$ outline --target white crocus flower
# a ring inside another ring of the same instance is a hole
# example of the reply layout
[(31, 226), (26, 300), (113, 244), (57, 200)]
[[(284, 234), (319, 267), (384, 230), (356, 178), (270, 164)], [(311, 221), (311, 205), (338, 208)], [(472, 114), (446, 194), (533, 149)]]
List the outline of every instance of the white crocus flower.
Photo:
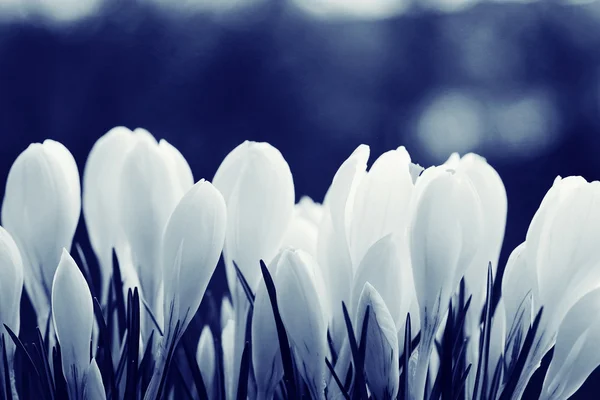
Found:
[[(257, 390), (257, 398), (267, 400), (272, 398), (277, 385), (283, 377), (283, 366), (282, 362), (278, 336), (271, 302), (263, 279), (261, 279), (257, 289), (256, 296), (254, 301), (253, 316), (251, 326), (252, 348), (252, 362)], [(269, 272), (275, 277), (278, 265), (282, 252), (280, 252), (268, 266)]]
[(226, 398), (231, 399), (235, 398), (235, 396), (237, 385), (236, 379), (238, 378), (237, 372), (234, 368), (234, 345), (236, 324), (234, 320), (228, 320), (224, 326), (221, 333), (221, 339), (223, 355), (223, 367)]
[(506, 333), (507, 347), (505, 357), (508, 366), (515, 361), (514, 356), (517, 354), (530, 326), (534, 321), (535, 316), (534, 309), (539, 308), (538, 304), (539, 298), (538, 291), (537, 274), (536, 269), (527, 263), (526, 250), (526, 244), (525, 242), (515, 248), (511, 254), (506, 265), (502, 282), (502, 302), (504, 306), (506, 326)]
[(418, 351), (418, 360), (412, 388), (414, 398), (423, 399), (429, 358), (432, 350), (434, 336), (445, 313), (450, 299), (466, 269), (472, 262), (479, 248), (483, 228), (481, 207), (478, 195), (470, 180), (465, 174), (442, 167), (432, 167), (425, 171), (417, 181), (413, 213), (409, 230), (411, 255), (416, 293), (420, 305), (421, 333), (421, 340)]
[(584, 296), (578, 301), (573, 306), (567, 313), (558, 331), (553, 357), (546, 376), (540, 398), (546, 400), (565, 400), (571, 397), (583, 384), (587, 378), (600, 364), (600, 353), (597, 342), (600, 335), (600, 321), (596, 318), (600, 313), (600, 289), (595, 289)]
[(349, 305), (353, 278), (353, 270), (348, 241), (350, 220), (352, 213), (354, 194), (365, 172), (370, 150), (368, 146), (361, 145), (345, 160), (336, 173), (325, 197), (323, 213), (318, 236), (317, 256), (318, 264), (322, 268), (325, 285), (328, 294), (327, 299), (332, 317), (329, 328), (335, 348), (339, 351), (347, 335), (342, 312), (342, 301)]
[(89, 365), (84, 378), (83, 387), (83, 400), (106, 400), (106, 395), (101, 374), (95, 358), (94, 358)]
[(216, 356), (214, 339), (210, 327), (207, 325), (202, 329), (197, 350), (197, 360), (201, 374), (207, 393), (209, 399), (216, 397), (213, 389), (215, 385), (215, 364)]
[[(234, 357), (234, 370), (239, 370), (245, 339), (245, 329), (249, 304), (235, 273), (233, 262), (237, 265), (254, 292), (261, 276), (259, 260), (262, 260), (268, 264), (278, 252), (284, 235), (292, 218), (295, 196), (292, 174), (287, 163), (279, 151), (269, 144), (245, 141), (229, 153), (218, 168), (212, 183), (223, 194), (227, 207), (227, 227), (224, 251), (224, 256), (228, 283), (234, 306), (236, 326), (236, 333)], [(238, 385), (234, 381), (234, 392)]]
[(158, 321), (162, 322), (162, 304), (160, 300), (160, 289), (162, 278), (160, 252), (163, 232), (170, 215), (181, 198), (193, 186), (193, 177), (185, 159), (174, 147), (164, 140), (157, 142), (149, 132), (139, 128), (134, 131), (136, 142), (127, 154), (123, 163), (118, 191), (118, 203), (121, 225), (126, 239), (130, 246), (133, 265), (137, 271), (141, 287), (143, 297)]
[(362, 291), (355, 317), (355, 323), (354, 328), (357, 332), (357, 340), (361, 342), (365, 339), (360, 337), (367, 307), (369, 307), (369, 319), (366, 336), (366, 347), (364, 368), (368, 386), (373, 399), (380, 400), (395, 399), (399, 390), (399, 348), (396, 334), (397, 330), (396, 326), (385, 302), (374, 287), (367, 282)]
[(52, 140), (46, 140), (42, 143), (33, 143), (17, 157), (9, 172), (6, 184), (5, 195), (2, 206), (2, 222), (4, 227), (12, 236), (19, 248), (23, 260), (24, 270), (24, 285), (36, 311), (40, 329), (45, 330), (50, 311), (52, 282), (63, 248), (70, 249), (79, 217), (81, 205), (79, 175), (75, 161), (69, 151), (61, 144)]
[(94, 314), (91, 294), (87, 283), (79, 268), (67, 251), (64, 249), (55, 275), (52, 287), (52, 315), (57, 337), (61, 347), (62, 369), (67, 383), (70, 399), (81, 399), (83, 395), (85, 377), (90, 363), (90, 343), (94, 321)]
[(282, 248), (291, 247), (306, 251), (314, 257), (317, 256), (318, 229), (322, 218), (322, 206), (306, 196), (303, 196), (299, 202), (295, 206), (292, 219), (284, 236), (281, 246)]
[(153, 377), (147, 392), (146, 399), (156, 395), (164, 369), (169, 361), (166, 357), (177, 344), (199, 307), (209, 282), (213, 274), (220, 256), (225, 238), (226, 216), (226, 206), (221, 194), (208, 182), (202, 179), (191, 188), (181, 199), (167, 222), (162, 241), (162, 268), (164, 287), (164, 297), (165, 335), (162, 341), (160, 357), (155, 368)]
[(235, 313), (232, 306), (231, 302), (228, 297), (223, 297), (220, 308), (220, 326), (223, 328), (230, 319), (234, 319)]
[[(457, 171), (464, 173), (471, 181), (481, 201), (483, 221), (483, 235), (480, 248), (467, 270), (465, 276), (465, 297), (471, 296), (471, 304), (466, 316), (465, 325), (466, 331), (470, 333), (470, 339), (466, 354), (467, 362), (476, 365), (479, 358), (479, 328), (481, 313), (485, 300), (488, 266), (491, 262), (493, 276), (495, 277), (499, 258), (504, 236), (507, 214), (507, 194), (502, 180), (495, 169), (481, 156), (471, 153), (464, 155), (462, 158), (455, 152), (444, 165)], [(470, 374), (467, 379), (469, 391), (472, 391), (475, 383), (475, 374)]]
[(320, 302), (320, 298), (315, 281), (314, 272), (319, 268), (314, 259), (307, 253), (300, 250), (285, 249), (282, 253), (278, 263), (275, 284), (277, 291), (278, 305), (282, 320), (285, 326), (296, 361), (297, 368), (307, 385), (313, 399), (324, 399), (325, 379), (325, 358), (327, 354), (327, 326)]
[[(23, 264), (18, 247), (12, 237), (4, 228), (0, 227), (0, 332), (5, 332), (4, 328), (4, 324), (18, 335), (20, 327), (20, 316), (19, 311), (23, 285)], [(13, 364), (15, 351), (15, 346), (11, 339), (5, 341), (8, 366), (8, 373), (10, 377), (12, 388), (12, 392), (16, 393), (15, 381)], [(4, 363), (0, 363), (0, 372), (5, 375), (4, 367)]]
[(392, 234), (388, 234), (373, 244), (361, 261), (355, 276), (352, 292), (350, 312), (355, 313), (358, 306), (360, 297), (367, 282), (374, 287), (385, 303), (394, 322), (395, 327), (404, 326), (411, 301), (408, 291), (404, 290), (404, 283), (412, 279), (412, 275), (407, 271), (410, 267), (400, 262), (397, 245)]
[(108, 289), (113, 267), (112, 262), (112, 252), (115, 248), (120, 259), (124, 261), (123, 249), (124, 239), (119, 220), (118, 203), (118, 192), (123, 163), (128, 153), (136, 142), (136, 136), (128, 129), (124, 127), (115, 127), (98, 139), (92, 148), (86, 162), (83, 174), (83, 213), (90, 242), (99, 262), (102, 277), (103, 303), (107, 302)]

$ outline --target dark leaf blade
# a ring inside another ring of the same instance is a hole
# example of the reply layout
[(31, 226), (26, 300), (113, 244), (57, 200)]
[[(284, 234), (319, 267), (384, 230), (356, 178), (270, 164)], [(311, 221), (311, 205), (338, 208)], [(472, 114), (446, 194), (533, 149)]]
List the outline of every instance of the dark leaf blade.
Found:
[(31, 356), (16, 334), (5, 324), (3, 325), (11, 338), (13, 342), (17, 347), (17, 348), (25, 354), (28, 361), (31, 366), (35, 372), (38, 379), (41, 379), (41, 376)]
[(409, 378), (408, 374), (410, 357), (412, 353), (411, 342), (412, 331), (410, 313), (408, 313), (406, 320), (404, 336), (404, 354), (402, 360), (403, 370), (401, 378), (400, 388), (403, 388), (403, 398), (407, 399), (410, 394), (409, 387)]
[(345, 388), (343, 384), (336, 373), (334, 368), (327, 358), (325, 358), (325, 361), (326, 365), (339, 389), (343, 396), (345, 400), (350, 400), (350, 397)]
[[(354, 396), (363, 399), (368, 399), (368, 397), (364, 375), (364, 352), (359, 348), (351, 321), (346, 305), (342, 302), (343, 315), (347, 330), (349, 342), (354, 362), (355, 379), (354, 390), (355, 391)], [(365, 342), (365, 348), (366, 346), (366, 331), (368, 328), (368, 324), (370, 309), (367, 305), (361, 333), (365, 336), (361, 337), (361, 342)]]
[(483, 330), (479, 346), (479, 356), (477, 368), (473, 395), (471, 399), (476, 400), (482, 398), (487, 391), (487, 381), (490, 340), (492, 317), (492, 300), (493, 280), (491, 263), (489, 263), (488, 268), (486, 293), (484, 313)]
[(295, 382), (295, 378), (293, 362), (288, 338), (278, 307), (277, 297), (274, 282), (265, 263), (260, 259), (260, 265), (262, 274), (270, 301), (275, 321), (280, 349), (284, 373), (284, 380), (288, 397), (293, 400), (297, 398), (297, 390)]
[(112, 255), (113, 267), (113, 286), (115, 297), (115, 307), (117, 311), (117, 317), (118, 325), (119, 337), (123, 337), (127, 324), (126, 318), (127, 316), (127, 310), (125, 302), (125, 298), (123, 292), (123, 283), (121, 275), (119, 261), (115, 250), (113, 249)]
[(233, 260), (233, 264), (236, 274), (236, 275), (241, 285), (250, 304), (252, 308), (253, 307), (255, 298), (255, 296), (252, 292), (252, 290), (245, 277), (239, 268), (237, 264)]
[(248, 392), (248, 380), (250, 365), (250, 345), (248, 341), (246, 341), (242, 355), (238, 383), (237, 400), (246, 400)]
[(55, 393), (55, 397), (58, 399), (68, 399), (68, 393), (66, 381), (63, 373), (62, 366), (62, 358), (60, 344), (57, 343), (53, 350), (53, 367), (54, 371)]
[(208, 395), (205, 383), (202, 376), (199, 366), (195, 358), (193, 351), (190, 346), (189, 340), (185, 336), (183, 342), (184, 353), (195, 385), (198, 396), (200, 400), (208, 400)]
[(99, 328), (99, 345), (104, 347), (103, 359), (101, 364), (103, 373), (102, 375), (103, 381), (107, 383), (107, 399), (117, 399), (116, 381), (112, 353), (112, 343), (110, 334), (102, 313), (102, 310), (97, 298), (93, 297), (94, 311)]
[(128, 293), (127, 322), (127, 364), (126, 369), (127, 373), (126, 377), (125, 394), (125, 398), (130, 399), (134, 399), (137, 391), (138, 375), (139, 346), (140, 334), (140, 309), (138, 290), (135, 287), (133, 294), (130, 289)]

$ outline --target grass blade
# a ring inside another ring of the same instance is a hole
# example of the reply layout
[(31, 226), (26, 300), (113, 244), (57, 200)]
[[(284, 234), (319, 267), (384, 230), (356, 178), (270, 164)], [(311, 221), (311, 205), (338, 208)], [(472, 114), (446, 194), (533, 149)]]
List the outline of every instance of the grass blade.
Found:
[(237, 277), (240, 282), (242, 287), (249, 302), (251, 306), (252, 308), (254, 304), (255, 295), (252, 292), (252, 290), (245, 277), (235, 262), (234, 260), (233, 262), (233, 266), (234, 266)]
[(359, 349), (350, 318), (346, 305), (342, 301), (343, 314), (348, 334), (350, 346), (355, 367), (354, 393), (353, 398), (368, 399), (366, 384), (364, 377), (364, 350), (362, 346), (366, 347), (366, 332), (368, 328), (368, 324), (370, 309), (368, 305), (366, 309), (361, 332), (361, 349)]
[(112, 356), (112, 348), (111, 337), (107, 326), (103, 316), (101, 307), (96, 297), (94, 297), (94, 311), (99, 328), (99, 344), (104, 350), (101, 364), (103, 373), (102, 376), (103, 380), (107, 385), (107, 399), (114, 399), (116, 400), (117, 396), (116, 383), (114, 367)]
[(350, 400), (350, 397), (347, 392), (344, 386), (340, 380), (334, 368), (327, 358), (325, 358), (325, 363), (338, 387), (343, 396), (345, 400)]

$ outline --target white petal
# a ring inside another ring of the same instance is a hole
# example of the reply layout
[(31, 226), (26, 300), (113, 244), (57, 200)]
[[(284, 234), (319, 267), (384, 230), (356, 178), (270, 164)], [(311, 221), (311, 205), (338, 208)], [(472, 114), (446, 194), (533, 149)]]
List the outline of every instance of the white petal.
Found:
[[(165, 317), (170, 315), (171, 304), (178, 304), (179, 310), (173, 310), (173, 321), (178, 320), (182, 321), (181, 331), (183, 332), (196, 312), (215, 269), (220, 256), (225, 238), (226, 216), (226, 206), (221, 194), (207, 181), (201, 180), (185, 194), (176, 207), (167, 223), (163, 238), (163, 252), (164, 308)], [(180, 247), (182, 248), (180, 271), (174, 271), (173, 267)]]
[(600, 324), (597, 319), (592, 317), (600, 314), (600, 289), (596, 289), (581, 298), (567, 313), (561, 325), (557, 336), (554, 354), (547, 373), (542, 391), (542, 398), (549, 399), (566, 399), (570, 397), (578, 390), (588, 377), (600, 364), (600, 352), (597, 345), (597, 339), (600, 335)]
[(325, 359), (327, 352), (327, 328), (321, 307), (312, 271), (316, 270), (315, 261), (306, 253), (301, 251), (285, 250), (282, 254), (278, 264), (275, 282), (280, 313), (296, 357), (298, 368), (310, 389), (312, 397), (318, 399), (324, 398), (325, 380)]
[(407, 281), (410, 277), (407, 270), (411, 266), (401, 265), (396, 245), (393, 240), (392, 235), (387, 235), (372, 245), (361, 262), (354, 279), (352, 294), (351, 313), (355, 312), (359, 303), (359, 299), (367, 282), (374, 287), (383, 299), (396, 326), (404, 326), (409, 309), (412, 298), (407, 295), (413, 293), (413, 281)]
[(375, 162), (356, 190), (350, 232), (350, 245), (353, 263), (356, 268), (370, 247), (383, 236), (394, 233), (403, 238), (406, 229), (413, 187), (412, 179), (409, 171), (410, 157), (402, 146), (397, 150), (388, 151), (380, 156)]
[(311, 221), (301, 216), (295, 215), (292, 219), (284, 236), (282, 243), (282, 247), (291, 247), (304, 250), (316, 258), (317, 252), (318, 226)]
[(356, 315), (354, 328), (360, 341), (364, 340), (360, 336), (360, 330), (363, 324), (367, 307), (369, 307), (369, 321), (367, 329), (365, 365), (365, 374), (370, 391), (375, 399), (395, 399), (399, 389), (399, 351), (396, 333), (397, 329), (383, 299), (374, 287), (366, 283), (361, 293)]
[(280, 352), (279, 341), (273, 313), (272, 307), (264, 281), (261, 278), (255, 297), (252, 324), (252, 360), (254, 368), (254, 372), (257, 388), (257, 398), (264, 399), (271, 399), (278, 383), (283, 379), (283, 367)]
[(296, 205), (294, 211), (294, 215), (301, 217), (308, 220), (317, 226), (320, 224), (324, 212), (322, 204), (314, 202), (310, 197), (306, 196), (302, 196), (299, 201)]
[(101, 373), (94, 357), (91, 362), (86, 373), (84, 385), (83, 400), (106, 400), (106, 394), (104, 388)]
[(12, 237), (4, 228), (0, 227), (0, 324), (5, 324), (18, 334), (20, 326), (20, 304), (23, 285), (23, 264), (18, 247)]
[(158, 144), (159, 151), (161, 152), (172, 177), (176, 184), (176, 186), (182, 195), (190, 189), (194, 183), (192, 172), (187, 162), (180, 152), (173, 146), (165, 140), (161, 139)]
[(100, 262), (105, 283), (112, 273), (112, 248), (117, 247), (119, 238), (121, 234), (120, 230), (118, 206), (118, 189), (121, 170), (125, 157), (135, 142), (134, 136), (130, 130), (124, 127), (115, 127), (98, 139), (92, 148), (86, 162), (83, 177), (83, 212), (91, 245)]
[(234, 388), (238, 386), (236, 381), (237, 375), (234, 369), (234, 348), (235, 326), (235, 320), (228, 320), (223, 329), (221, 335), (221, 339), (223, 351), (224, 374), (225, 384), (225, 390), (227, 395), (227, 399), (232, 399), (234, 395)]
[(57, 142), (47, 140), (42, 144), (36, 143), (31, 145), (19, 155), (13, 164), (8, 175), (2, 209), (2, 220), (4, 228), (10, 233), (20, 249), (23, 260), (25, 285), (32, 302), (38, 313), (38, 323), (45, 325), (50, 305), (50, 295), (52, 282), (63, 248), (70, 248), (80, 212), (80, 188), (77, 167), (72, 156), (64, 146)]
[(247, 280), (254, 289), (258, 283), (260, 275), (259, 259), (269, 263), (277, 252), (292, 215), (294, 206), (294, 187), (292, 175), (287, 163), (279, 151), (268, 143), (245, 142), (230, 153), (224, 160), (214, 176), (213, 183), (222, 193), (227, 205), (228, 223), (225, 250), (230, 290), (238, 283), (230, 262), (235, 261)]
[(75, 262), (66, 250), (64, 249), (55, 275), (52, 288), (52, 314), (57, 337), (61, 347), (62, 363), (62, 369), (68, 385), (70, 395), (76, 398), (81, 395), (83, 387), (83, 381), (90, 362), (90, 345), (94, 316), (91, 294), (85, 279)]
[(220, 311), (220, 326), (223, 328), (230, 319), (234, 319), (234, 311), (231, 302), (228, 297), (224, 297), (222, 300)]
[(197, 360), (203, 381), (209, 398), (213, 398), (213, 391), (215, 372), (215, 363), (216, 357), (214, 340), (210, 327), (207, 325), (202, 329), (197, 350)]

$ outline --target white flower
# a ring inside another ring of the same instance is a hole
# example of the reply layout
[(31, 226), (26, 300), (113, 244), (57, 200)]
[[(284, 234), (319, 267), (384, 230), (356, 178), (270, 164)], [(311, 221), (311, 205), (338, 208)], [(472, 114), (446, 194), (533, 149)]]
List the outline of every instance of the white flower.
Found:
[(93, 307), (91, 294), (85, 279), (75, 262), (66, 250), (64, 249), (55, 275), (52, 287), (52, 314), (57, 337), (61, 347), (62, 367), (69, 391), (69, 397), (76, 400), (82, 397), (84, 385), (84, 378), (90, 362), (90, 344), (94, 319)]
[(324, 210), (318, 234), (317, 259), (319, 265), (322, 269), (325, 285), (328, 294), (327, 299), (331, 313), (330, 329), (334, 344), (339, 351), (347, 334), (342, 314), (342, 302), (349, 304), (351, 293), (353, 274), (352, 262), (350, 254), (348, 238), (353, 205), (354, 194), (365, 172), (370, 150), (368, 146), (360, 145), (340, 167), (335, 175), (324, 200)]
[[(271, 399), (278, 383), (283, 379), (283, 368), (277, 331), (271, 302), (263, 279), (261, 279), (259, 283), (254, 302), (253, 314), (251, 326), (252, 348), (252, 361), (257, 389), (257, 398), (262, 399)], [(280, 252), (269, 265), (269, 271), (272, 275), (276, 275), (277, 267), (282, 253)]]
[(214, 340), (210, 327), (207, 325), (202, 329), (197, 350), (197, 360), (201, 374), (207, 393), (209, 399), (214, 397), (213, 392), (215, 373), (215, 364), (216, 356)]
[(23, 264), (19, 250), (15, 242), (9, 233), (4, 228), (0, 227), (0, 327), (5, 324), (18, 334), (20, 326), (20, 313), (19, 315), (21, 297), (23, 285)]
[[(171, 329), (177, 321), (181, 321), (180, 330), (182, 335), (198, 308), (218, 262), (224, 244), (226, 221), (226, 207), (222, 195), (208, 181), (200, 180), (181, 199), (167, 222), (163, 238), (162, 248), (164, 295), (164, 310), (165, 320), (171, 323), (165, 323), (165, 330)], [(181, 248), (181, 255), (180, 263), (176, 263), (177, 255)]]
[(292, 247), (306, 251), (314, 257), (317, 257), (317, 250), (318, 230), (322, 217), (322, 206), (306, 196), (304, 196), (295, 206), (292, 219), (284, 236), (281, 247)]
[(103, 293), (107, 293), (108, 283), (112, 273), (112, 254), (113, 248), (120, 248), (123, 240), (118, 209), (118, 192), (123, 163), (128, 153), (136, 142), (136, 136), (128, 129), (124, 127), (115, 127), (98, 139), (92, 148), (86, 162), (83, 174), (83, 213), (90, 242), (100, 264), (103, 281)]
[(595, 289), (579, 299), (567, 313), (558, 331), (554, 353), (543, 386), (541, 399), (561, 400), (570, 398), (583, 384), (587, 378), (600, 364), (600, 352), (598, 346), (598, 337), (600, 337), (600, 321), (596, 318), (600, 313), (600, 289)]
[(221, 339), (223, 354), (223, 364), (226, 398), (229, 399), (233, 399), (236, 391), (237, 385), (236, 381), (238, 377), (237, 372), (234, 368), (234, 344), (236, 324), (234, 320), (228, 320), (222, 330)]
[(534, 217), (527, 233), (527, 263), (536, 269), (537, 273), (540, 303), (545, 308), (539, 330), (545, 332), (541, 340), (540, 350), (543, 354), (552, 346), (557, 329), (568, 309), (584, 295), (600, 284), (600, 257), (597, 240), (600, 235), (600, 182), (588, 182), (580, 177), (570, 177), (563, 179), (558, 178), (546, 195)]
[(391, 234), (384, 237), (373, 244), (364, 257), (357, 270), (353, 285), (351, 305), (350, 309), (353, 314), (357, 309), (361, 295), (367, 282), (375, 289), (384, 302), (394, 322), (395, 327), (404, 326), (411, 302), (410, 294), (413, 290), (404, 290), (405, 286), (412, 288), (412, 274), (408, 273), (411, 265), (401, 264), (397, 246)]
[(538, 292), (537, 275), (534, 265), (533, 267), (527, 263), (526, 250), (526, 243), (524, 242), (513, 250), (506, 265), (502, 282), (502, 302), (504, 306), (506, 325), (506, 332), (509, 346), (505, 355), (507, 363), (513, 362), (513, 353), (518, 351), (526, 335), (529, 328), (534, 321), (535, 316), (534, 311), (534, 306), (538, 301)]
[(85, 400), (105, 400), (106, 396), (104, 388), (101, 374), (95, 358), (93, 358), (88, 368), (84, 379), (83, 398)]
[(231, 302), (228, 297), (223, 297), (221, 304), (220, 311), (220, 326), (223, 328), (230, 319), (234, 319), (235, 313), (232, 306)]
[(42, 143), (33, 143), (17, 157), (9, 172), (6, 184), (5, 195), (2, 206), (2, 222), (5, 229), (10, 233), (20, 249), (24, 267), (24, 285), (38, 315), (38, 324), (42, 327), (46, 326), (50, 305), (50, 297), (52, 282), (63, 248), (70, 249), (79, 217), (81, 205), (79, 176), (76, 163), (71, 154), (62, 144), (52, 140), (46, 140)]
[(230, 152), (222, 162), (213, 179), (213, 184), (222, 193), (227, 205), (228, 221), (225, 249), (225, 256), (228, 263), (228, 277), (230, 289), (237, 285), (235, 272), (231, 271), (231, 261), (235, 261), (250, 285), (256, 289), (260, 276), (259, 259), (268, 263), (277, 253), (283, 236), (291, 219), (294, 208), (294, 187), (292, 175), (287, 163), (279, 151), (269, 144), (246, 141)]
[(392, 233), (396, 234), (395, 239), (401, 243), (404, 242), (406, 228), (408, 223), (413, 186), (410, 170), (410, 156), (403, 146), (395, 150), (389, 151), (383, 154), (374, 162), (369, 171), (361, 180), (355, 195), (350, 224), (350, 250), (354, 268), (356, 269), (371, 246), (383, 237)]
[(314, 272), (319, 267), (309, 254), (300, 250), (285, 249), (282, 253), (278, 263), (275, 281), (279, 310), (297, 361), (298, 370), (305, 380), (314, 399), (324, 399), (325, 379), (325, 358), (327, 354), (327, 327), (320, 302), (320, 297), (317, 290)]
[(360, 331), (364, 321), (367, 307), (369, 307), (369, 320), (367, 330), (365, 360), (364, 368), (367, 382), (372, 396), (375, 400), (395, 399), (399, 389), (399, 351), (396, 333), (397, 329), (384, 301), (375, 288), (367, 282), (363, 288), (355, 317), (355, 323), (354, 328), (357, 332), (357, 339), (361, 342), (365, 339), (360, 337)]
[(417, 181), (413, 213), (410, 226), (410, 248), (416, 294), (419, 302), (421, 325), (421, 341), (419, 346), (418, 365), (413, 386), (414, 396), (418, 399), (423, 398), (428, 361), (432, 348), (434, 335), (446, 311), (450, 299), (466, 269), (474, 259), (480, 245), (483, 227), (480, 200), (470, 180), (465, 174), (440, 167), (433, 167), (425, 171)]
[(118, 205), (122, 229), (131, 248), (132, 261), (140, 280), (143, 297), (158, 320), (162, 321), (162, 304), (159, 305), (159, 291), (162, 277), (160, 252), (163, 231), (169, 217), (180, 199), (193, 186), (193, 177), (185, 159), (174, 147), (164, 140), (157, 143), (153, 136), (145, 130), (137, 128), (134, 132), (136, 143), (127, 154), (123, 163), (118, 191)]

